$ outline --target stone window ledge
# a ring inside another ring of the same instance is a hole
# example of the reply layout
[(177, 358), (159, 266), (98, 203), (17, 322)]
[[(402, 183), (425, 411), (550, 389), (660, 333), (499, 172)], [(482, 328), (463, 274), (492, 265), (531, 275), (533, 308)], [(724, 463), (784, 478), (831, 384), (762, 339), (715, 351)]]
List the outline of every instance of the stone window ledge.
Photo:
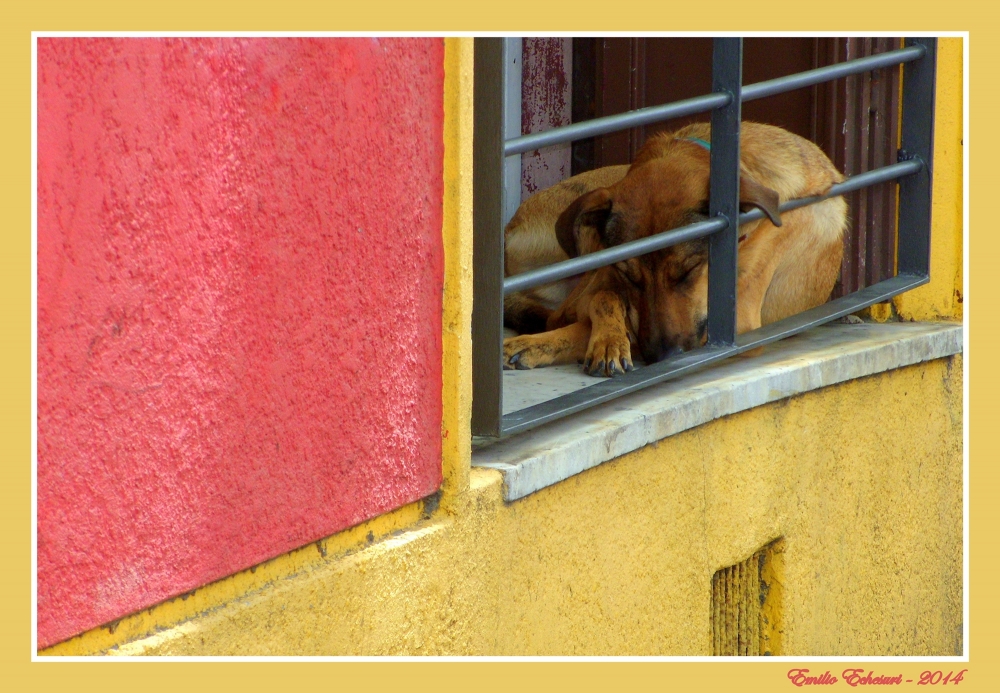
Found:
[[(497, 441), (475, 439), (471, 464), (476, 467), (492, 468), (502, 472), (505, 501), (513, 501), (600, 464), (711, 420), (823, 387), (959, 353), (963, 351), (963, 327), (956, 323), (928, 323), (846, 324), (836, 323), (815, 328), (766, 347), (761, 355), (753, 358), (734, 358), (692, 374), (666, 382), (528, 432)], [(573, 365), (539, 370), (505, 372), (504, 399), (517, 409), (596, 382)]]

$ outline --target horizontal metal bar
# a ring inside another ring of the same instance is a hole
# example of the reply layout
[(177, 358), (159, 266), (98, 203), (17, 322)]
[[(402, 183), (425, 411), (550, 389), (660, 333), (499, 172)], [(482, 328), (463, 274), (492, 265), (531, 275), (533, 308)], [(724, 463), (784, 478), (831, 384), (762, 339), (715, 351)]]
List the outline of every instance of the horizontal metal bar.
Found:
[[(922, 170), (924, 163), (918, 159), (914, 159), (883, 167), (852, 176), (843, 182), (832, 186), (826, 194), (819, 196), (812, 196), (788, 201), (782, 204), (779, 208), (781, 212), (786, 212), (813, 204), (887, 181), (901, 178), (915, 174)], [(739, 216), (740, 225), (765, 217), (765, 213), (758, 209), (754, 209)]]
[[(711, 94), (671, 103), (589, 120), (507, 140), (504, 145), (505, 156), (527, 152), (544, 147), (614, 132), (704, 112), (728, 105), (730, 96), (722, 94)], [(844, 62), (746, 86), (742, 88), (741, 101), (746, 102), (864, 72), (917, 60), (926, 53), (924, 46), (917, 45)]]
[(718, 218), (666, 231), (633, 241), (519, 274), (503, 280), (503, 294), (506, 295), (563, 279), (684, 242), (707, 236), (726, 228), (727, 224), (724, 218)]
[(918, 60), (924, 56), (926, 49), (921, 45), (904, 48), (844, 62), (746, 86), (742, 90), (742, 101), (745, 102), (766, 97), (864, 72)]
[(505, 156), (526, 152), (548, 146), (609, 133), (680, 117), (706, 112), (718, 107), (727, 105), (733, 96), (726, 94), (710, 94), (658, 106), (653, 106), (585, 121), (507, 140), (504, 145)]
[(765, 326), (737, 337), (737, 347), (744, 351), (766, 345), (800, 332), (848, 315), (875, 304), (885, 302), (895, 296), (925, 284), (930, 280), (928, 275), (901, 274), (896, 276), (777, 322)]
[(600, 381), (591, 386), (503, 416), (501, 436), (505, 436), (524, 431), (696, 370), (713, 363), (858, 311), (926, 283), (928, 276), (900, 275), (783, 320), (739, 336), (735, 345), (722, 347), (703, 347), (651, 365), (638, 367), (629, 373)]
[[(506, 278), (503, 283), (503, 295), (525, 290), (556, 281), (681, 243), (710, 235), (727, 227), (724, 219), (714, 219), (659, 233), (654, 235)], [(788, 201), (781, 205), (780, 211), (785, 212), (812, 204), (886, 181), (914, 174), (922, 169), (923, 163), (916, 159), (895, 164), (859, 174), (831, 187), (827, 194)], [(740, 225), (765, 217), (764, 213), (756, 208), (739, 216)]]

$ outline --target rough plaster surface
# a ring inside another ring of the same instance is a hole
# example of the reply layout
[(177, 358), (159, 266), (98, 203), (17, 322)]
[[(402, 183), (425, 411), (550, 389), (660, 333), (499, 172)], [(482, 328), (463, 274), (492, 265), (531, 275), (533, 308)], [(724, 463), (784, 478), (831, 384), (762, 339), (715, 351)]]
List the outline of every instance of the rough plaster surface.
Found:
[(504, 503), (499, 472), (474, 468), (469, 489), (449, 512), (349, 553), (318, 558), (314, 565), (153, 636), (116, 647), (111, 654), (184, 655), (711, 655), (711, 578), (715, 571), (745, 559), (777, 536), (785, 539), (782, 655), (959, 655), (962, 650), (962, 357), (955, 355), (809, 392), (712, 421), (591, 469), (511, 503)]
[(38, 41), (38, 631), (40, 647), (196, 587), (433, 492), (440, 482), (441, 371), (443, 42), (435, 39), (45, 39)]

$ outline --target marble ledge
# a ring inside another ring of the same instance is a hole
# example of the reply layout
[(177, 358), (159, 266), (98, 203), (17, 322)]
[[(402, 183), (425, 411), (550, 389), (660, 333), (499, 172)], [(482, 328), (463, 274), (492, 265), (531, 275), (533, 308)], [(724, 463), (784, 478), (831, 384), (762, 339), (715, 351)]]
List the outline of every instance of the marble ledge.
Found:
[[(736, 358), (622, 398), (528, 432), (497, 441), (475, 441), (472, 466), (496, 469), (503, 474), (505, 501), (513, 501), (600, 464), (711, 420), (823, 387), (930, 360), (952, 356), (963, 351), (963, 326), (956, 323), (835, 324), (818, 327), (764, 348), (763, 354), (751, 359)], [(549, 392), (563, 393), (591, 383), (574, 367), (505, 372), (504, 401), (535, 403), (542, 382)]]

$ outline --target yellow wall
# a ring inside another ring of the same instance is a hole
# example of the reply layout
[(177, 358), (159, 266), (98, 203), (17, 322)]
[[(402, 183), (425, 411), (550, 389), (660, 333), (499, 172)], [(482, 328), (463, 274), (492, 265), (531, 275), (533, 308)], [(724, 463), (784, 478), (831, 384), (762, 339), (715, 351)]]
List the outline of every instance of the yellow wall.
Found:
[[(744, 559), (773, 539), (784, 537), (781, 613), (768, 615), (782, 625), (780, 654), (957, 654), (961, 652), (962, 582), (962, 358), (944, 359), (828, 388), (717, 420), (602, 465), (509, 505), (503, 503), (498, 473), (469, 468), (471, 265), (471, 39), (448, 39), (446, 51), (445, 251), (443, 425), (443, 485), (440, 509), (413, 504), (402, 509), (51, 648), (42, 654), (137, 653), (162, 654), (710, 654), (710, 583), (714, 571)], [(961, 40), (944, 40), (940, 43), (932, 284), (896, 301), (901, 317), (962, 317), (954, 289), (961, 286), (961, 158), (953, 143), (961, 134)]]
[(443, 236), (445, 255), (445, 282), (443, 298), (442, 341), (442, 438), (443, 472), (442, 507), (452, 509), (454, 499), (469, 486), (469, 462), (471, 451), (471, 419), (472, 383), (470, 378), (472, 354), (471, 326), (472, 304), (472, 219), (473, 39), (445, 39), (445, 134)]
[(962, 412), (961, 357), (953, 357), (827, 388), (709, 423), (593, 469), (506, 506), (498, 473), (473, 469), (470, 488), (453, 509), (361, 549), (327, 557), (274, 584), (161, 633), (117, 649), (118, 654), (232, 654), (236, 655), (425, 654), (568, 655), (710, 655), (711, 577), (716, 570), (742, 560), (773, 539), (784, 537), (781, 654), (839, 655), (860, 654), (952, 655), (961, 653), (962, 595)]

